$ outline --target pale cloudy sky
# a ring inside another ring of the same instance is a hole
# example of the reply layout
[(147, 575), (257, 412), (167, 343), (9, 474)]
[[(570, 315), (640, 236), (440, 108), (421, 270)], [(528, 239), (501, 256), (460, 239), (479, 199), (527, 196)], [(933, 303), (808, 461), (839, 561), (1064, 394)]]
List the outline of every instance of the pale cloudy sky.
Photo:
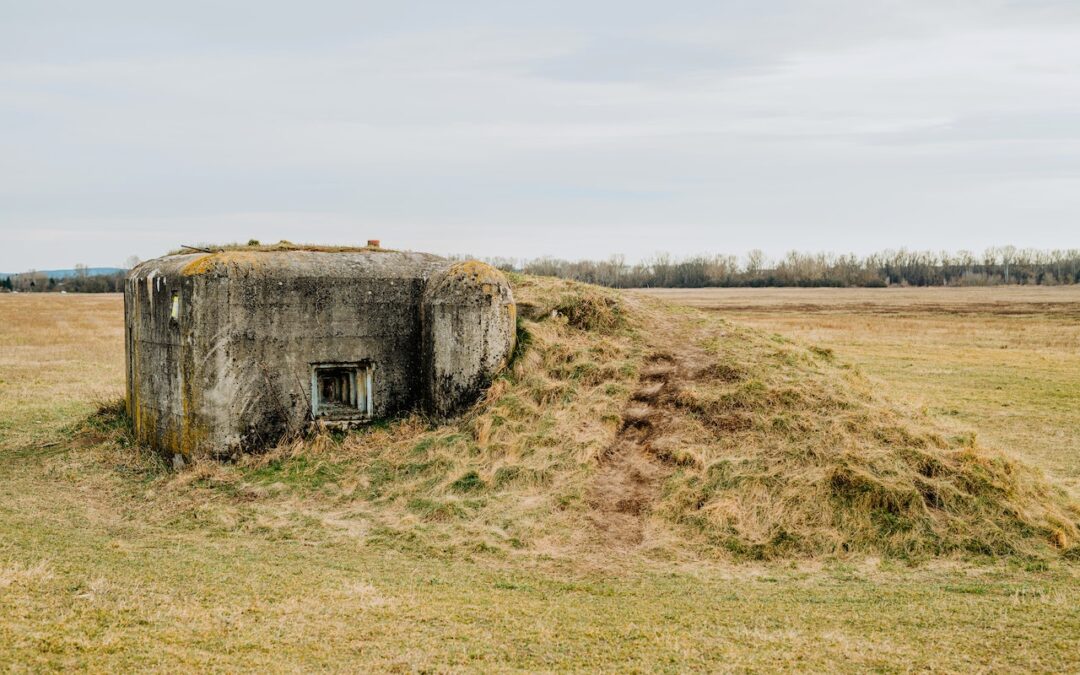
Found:
[(391, 247), (485, 256), (642, 257), (661, 250), (673, 253), (817, 250), (866, 252), (889, 247), (980, 250), (987, 246), (1080, 247), (1080, 0), (849, 0), (441, 2), (109, 1), (0, 0), (0, 270), (118, 264), (131, 254), (149, 258), (182, 243), (257, 239), (346, 243), (378, 238)]

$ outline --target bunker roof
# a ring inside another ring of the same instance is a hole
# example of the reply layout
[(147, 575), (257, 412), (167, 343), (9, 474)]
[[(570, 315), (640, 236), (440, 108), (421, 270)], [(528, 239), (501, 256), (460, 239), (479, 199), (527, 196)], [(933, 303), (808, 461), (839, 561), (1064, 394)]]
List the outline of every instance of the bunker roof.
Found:
[(266, 278), (383, 278), (396, 279), (425, 278), (435, 271), (450, 265), (449, 261), (431, 254), (372, 248), (365, 248), (299, 246), (287, 248), (253, 246), (232, 248), (210, 252), (198, 251), (169, 255), (142, 263), (131, 272), (134, 277), (143, 278), (150, 276), (215, 276), (254, 275)]

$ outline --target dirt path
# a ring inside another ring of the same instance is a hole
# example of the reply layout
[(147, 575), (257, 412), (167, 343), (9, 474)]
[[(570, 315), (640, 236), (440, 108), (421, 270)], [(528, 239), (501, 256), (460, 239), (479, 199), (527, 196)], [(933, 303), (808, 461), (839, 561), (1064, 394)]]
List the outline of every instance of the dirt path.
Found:
[(622, 424), (613, 443), (599, 459), (600, 466), (589, 491), (588, 502), (594, 511), (590, 519), (601, 536), (609, 545), (626, 548), (640, 545), (644, 540), (647, 521), (658, 498), (663, 481), (673, 471), (670, 463), (663, 461), (664, 453), (660, 450), (661, 440), (671, 420), (671, 408), (682, 383), (690, 376), (701, 356), (688, 352), (675, 355), (665, 352), (655, 352), (649, 356), (639, 379), (639, 385), (622, 414)]

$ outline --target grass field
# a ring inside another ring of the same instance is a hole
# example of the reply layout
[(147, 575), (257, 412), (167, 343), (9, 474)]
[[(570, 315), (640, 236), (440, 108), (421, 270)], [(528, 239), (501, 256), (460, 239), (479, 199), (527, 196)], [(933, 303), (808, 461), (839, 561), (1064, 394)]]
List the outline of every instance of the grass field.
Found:
[[(689, 558), (667, 562), (636, 557), (571, 559), (533, 554), (508, 555), (477, 546), (438, 547), (380, 536), (372, 505), (328, 488), (299, 493), (272, 481), (253, 492), (213, 489), (213, 468), (173, 473), (129, 448), (93, 443), (70, 429), (123, 389), (122, 304), (119, 296), (0, 295), (0, 665), (13, 669), (418, 670), (743, 670), (747, 669), (1076, 671), (1080, 666), (1080, 565), (1071, 561), (937, 559), (912, 564), (866, 557), (757, 563)], [(1080, 293), (1073, 289), (886, 290), (662, 291), (671, 300), (716, 309), (732, 320), (809, 341), (856, 365), (902, 402), (923, 406), (942, 423), (976, 431), (985, 442), (1038, 467), (1076, 494), (1080, 477)], [(307, 478), (323, 476), (317, 454)]]
[(735, 321), (829, 347), (880, 380), (893, 397), (924, 406), (939, 421), (961, 428), (976, 430), (983, 441), (1038, 466), (1080, 496), (1080, 286), (1054, 287), (1007, 287), (920, 289), (655, 289), (647, 293), (674, 302), (716, 311)]

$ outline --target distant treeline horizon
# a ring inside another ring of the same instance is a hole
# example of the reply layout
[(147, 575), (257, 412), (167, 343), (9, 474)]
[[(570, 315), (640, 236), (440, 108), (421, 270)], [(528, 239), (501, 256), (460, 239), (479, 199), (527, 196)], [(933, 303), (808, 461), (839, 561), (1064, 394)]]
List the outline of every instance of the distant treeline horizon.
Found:
[(759, 249), (742, 256), (715, 254), (675, 257), (663, 252), (638, 263), (628, 263), (618, 255), (603, 261), (586, 260), (570, 261), (548, 257), (523, 260), (491, 257), (486, 261), (504, 271), (556, 277), (617, 288), (790, 287), (980, 286), (1001, 285), (1059, 285), (1080, 283), (1080, 249), (1058, 250), (1022, 249), (1006, 246), (987, 249), (980, 254), (968, 251), (948, 252), (889, 250), (868, 255), (791, 252), (778, 259), (770, 259)]
[(77, 265), (72, 276), (54, 276), (42, 271), (32, 271), (0, 277), (0, 292), (75, 292), (86, 293), (123, 292), (127, 270), (119, 269), (105, 273), (97, 272), (83, 266)]
[[(709, 254), (681, 257), (661, 253), (640, 262), (627, 263), (624, 256), (615, 255), (605, 260), (570, 260), (548, 257), (530, 259), (486, 258), (486, 262), (506, 272), (550, 276), (617, 288), (794, 287), (978, 286), (1009, 285), (1080, 285), (1080, 249), (1055, 250), (1023, 249), (1008, 246), (989, 248), (979, 254), (968, 251), (948, 252), (888, 250), (868, 255), (792, 252), (773, 260), (757, 249), (745, 255)], [(0, 291), (37, 292), (122, 292), (126, 270), (97, 275), (81, 264), (70, 277), (53, 277), (34, 271), (0, 277)]]

